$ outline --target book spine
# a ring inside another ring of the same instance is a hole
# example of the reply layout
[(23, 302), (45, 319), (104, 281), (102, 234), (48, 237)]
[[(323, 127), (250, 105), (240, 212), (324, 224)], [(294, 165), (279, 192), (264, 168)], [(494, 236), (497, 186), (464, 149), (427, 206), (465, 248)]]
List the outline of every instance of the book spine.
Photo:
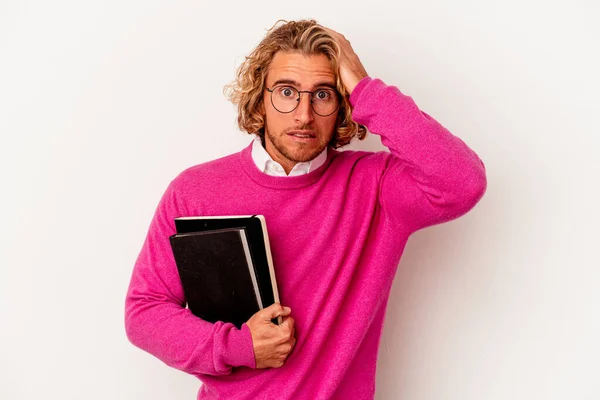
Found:
[(264, 305), (261, 297), (256, 278), (256, 273), (253, 261), (250, 252), (249, 244), (248, 243), (245, 229), (241, 229), (237, 232), (239, 232), (240, 237), (243, 247), (249, 270), (249, 272), (253, 286), (258, 306), (261, 311), (264, 307)]

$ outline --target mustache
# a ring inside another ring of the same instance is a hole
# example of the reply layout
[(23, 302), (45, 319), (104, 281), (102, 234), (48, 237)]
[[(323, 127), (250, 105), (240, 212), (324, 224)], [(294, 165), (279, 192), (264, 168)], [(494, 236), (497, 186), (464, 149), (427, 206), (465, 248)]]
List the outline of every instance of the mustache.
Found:
[(298, 127), (294, 127), (284, 130), (284, 133), (288, 133), (292, 131), (296, 131), (300, 130), (301, 131), (310, 131), (315, 132), (315, 128), (310, 125), (306, 125), (306, 124)]

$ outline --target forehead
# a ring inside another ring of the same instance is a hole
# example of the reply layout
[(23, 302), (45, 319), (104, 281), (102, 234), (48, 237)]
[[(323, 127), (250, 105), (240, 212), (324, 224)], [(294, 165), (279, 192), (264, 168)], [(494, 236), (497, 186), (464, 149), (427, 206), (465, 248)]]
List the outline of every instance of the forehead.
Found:
[(326, 83), (335, 84), (335, 75), (328, 59), (324, 54), (306, 56), (296, 52), (283, 52), (279, 51), (275, 55), (269, 67), (266, 79), (268, 86), (279, 80), (293, 80), (308, 88), (319, 84)]

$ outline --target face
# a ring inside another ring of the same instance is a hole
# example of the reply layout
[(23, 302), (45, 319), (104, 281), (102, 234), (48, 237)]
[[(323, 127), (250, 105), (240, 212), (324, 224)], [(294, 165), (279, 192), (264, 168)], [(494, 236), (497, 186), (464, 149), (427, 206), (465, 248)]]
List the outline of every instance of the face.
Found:
[[(296, 109), (289, 113), (281, 113), (274, 108), (271, 102), (271, 94), (265, 89), (263, 95), (263, 100), (265, 119), (265, 149), (274, 160), (281, 164), (288, 174), (296, 163), (309, 161), (318, 156), (327, 146), (334, 134), (337, 115), (337, 111), (331, 115), (323, 117), (315, 113), (312, 108), (310, 94), (304, 92), (300, 96), (300, 101)], [(274, 57), (269, 67), (266, 79), (266, 87), (271, 89), (278, 85), (284, 84), (300, 91), (304, 90), (313, 91), (320, 89), (335, 89), (336, 77), (326, 56), (322, 55), (305, 56), (299, 53), (291, 52), (277, 52)]]

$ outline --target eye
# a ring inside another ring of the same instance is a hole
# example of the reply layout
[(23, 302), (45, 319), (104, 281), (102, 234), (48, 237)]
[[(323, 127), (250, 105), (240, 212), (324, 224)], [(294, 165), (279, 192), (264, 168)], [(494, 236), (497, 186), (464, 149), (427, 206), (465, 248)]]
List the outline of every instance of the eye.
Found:
[(319, 90), (315, 92), (314, 97), (315, 99), (323, 101), (330, 100), (332, 96), (329, 90)]
[(287, 98), (291, 98), (295, 97), (295, 91), (293, 88), (289, 87), (279, 87), (278, 90), (279, 94), (284, 97)]

